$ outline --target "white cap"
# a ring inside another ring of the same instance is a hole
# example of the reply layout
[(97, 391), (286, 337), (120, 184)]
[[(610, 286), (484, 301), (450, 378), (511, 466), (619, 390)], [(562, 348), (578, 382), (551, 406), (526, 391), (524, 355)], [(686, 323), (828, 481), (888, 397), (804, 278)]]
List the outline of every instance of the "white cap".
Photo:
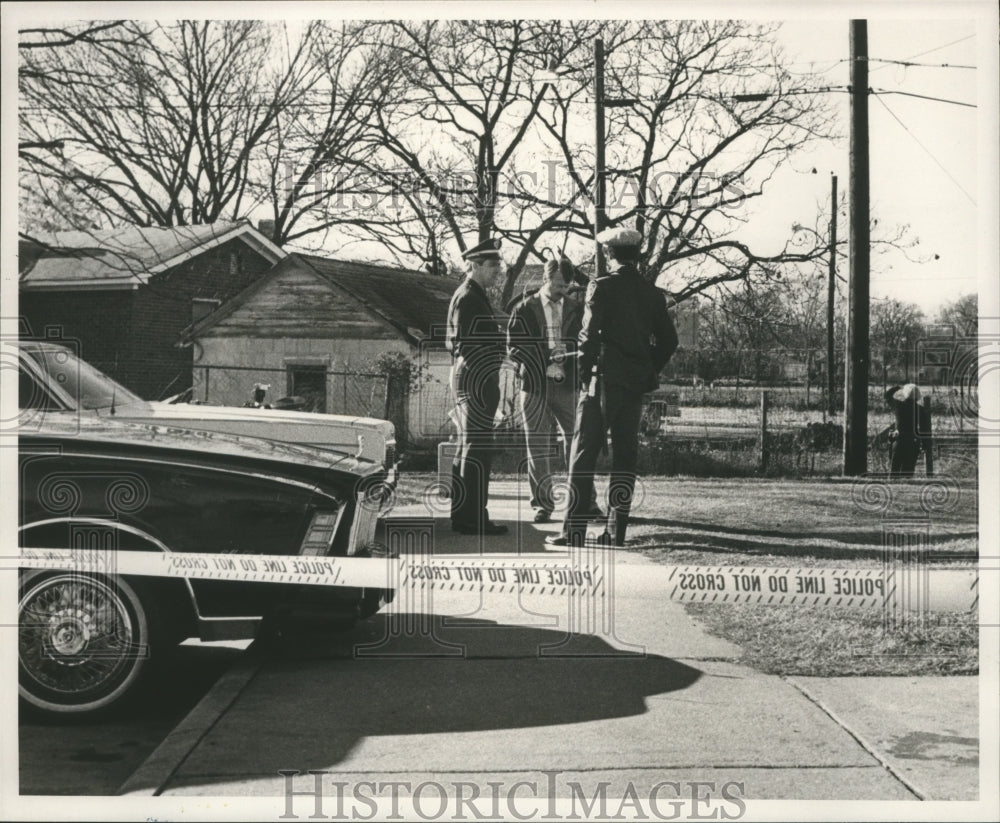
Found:
[(639, 232), (625, 227), (613, 227), (600, 232), (596, 237), (597, 242), (605, 245), (614, 246), (639, 246), (642, 238)]
[(899, 402), (905, 402), (911, 399), (919, 403), (921, 398), (919, 389), (915, 384), (909, 383), (903, 386), (893, 394), (893, 399)]

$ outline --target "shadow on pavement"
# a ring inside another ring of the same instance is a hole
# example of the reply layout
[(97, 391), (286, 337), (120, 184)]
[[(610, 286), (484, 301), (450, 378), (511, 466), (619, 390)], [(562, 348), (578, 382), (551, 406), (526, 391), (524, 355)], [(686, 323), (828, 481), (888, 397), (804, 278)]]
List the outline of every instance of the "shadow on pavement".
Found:
[[(700, 670), (664, 657), (623, 652), (597, 637), (464, 618), (458, 627), (443, 617), (405, 613), (379, 615), (334, 641), (314, 642), (300, 637), (298, 646), (277, 648), (257, 676), (175, 777), (178, 785), (207, 785), (233, 776), (274, 778), (280, 769), (369, 769), (377, 762), (379, 771), (403, 768), (419, 771), (439, 765), (437, 752), (458, 749), (473, 759), (484, 758), (498, 769), (516, 766), (507, 747), (543, 747), (558, 726), (646, 714), (646, 699), (688, 688), (700, 678)], [(528, 729), (534, 726), (540, 733), (519, 733), (516, 743), (507, 737), (406, 739), (413, 736)], [(362, 742), (366, 753), (357, 767), (344, 762)]]

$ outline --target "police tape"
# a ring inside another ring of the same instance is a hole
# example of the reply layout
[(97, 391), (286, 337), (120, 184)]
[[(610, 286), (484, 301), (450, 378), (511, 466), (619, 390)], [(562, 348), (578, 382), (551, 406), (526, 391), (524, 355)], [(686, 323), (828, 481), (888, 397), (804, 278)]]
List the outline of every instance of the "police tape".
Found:
[(572, 590), (582, 590), (599, 596), (603, 594), (606, 559), (577, 562), (561, 562), (542, 559), (505, 557), (447, 558), (407, 555), (395, 558), (256, 555), (232, 553), (172, 553), (79, 549), (53, 549), (21, 548), (18, 565), (23, 568), (89, 573), (182, 578), (203, 580), (384, 589), (420, 588), (446, 591), (481, 590), (498, 593), (565, 594)]
[(924, 564), (887, 564), (881, 568), (861, 569), (748, 567), (672, 567), (666, 575), (669, 588), (667, 595), (671, 600), (705, 603), (758, 603), (768, 605), (845, 607), (860, 609), (886, 607), (925, 611), (971, 611), (978, 606), (978, 570), (966, 568), (928, 568)]
[(978, 571), (971, 568), (930, 568), (915, 564), (867, 569), (803, 568), (728, 566), (662, 566), (617, 562), (613, 550), (585, 548), (569, 548), (565, 558), (478, 556), (435, 557), (426, 553), (375, 558), (257, 555), (231, 553), (170, 553), (104, 550), (20, 548), (18, 567), (70, 572), (163, 577), (239, 582), (447, 592), (481, 592), (501, 595), (606, 597), (614, 592), (646, 593), (681, 602), (861, 608), (886, 608), (931, 611), (969, 611), (978, 606)]

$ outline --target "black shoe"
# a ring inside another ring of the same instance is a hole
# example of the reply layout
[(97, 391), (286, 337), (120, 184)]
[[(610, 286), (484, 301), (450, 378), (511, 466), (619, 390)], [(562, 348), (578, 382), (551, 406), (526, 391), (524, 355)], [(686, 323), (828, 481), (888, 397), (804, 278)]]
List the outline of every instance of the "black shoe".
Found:
[(544, 541), (546, 545), (560, 547), (568, 547), (574, 545), (581, 547), (587, 542), (585, 535), (579, 535), (576, 539), (571, 541), (569, 536), (563, 534), (547, 535)]
[(481, 526), (458, 523), (452, 523), (452, 531), (467, 535), (498, 535), (507, 534), (509, 530), (506, 525), (496, 523), (492, 521), (487, 521)]
[(547, 523), (551, 521), (551, 512), (543, 509), (540, 509), (535, 512), (533, 519), (534, 523)]
[(609, 532), (605, 531), (593, 540), (593, 544), (602, 548), (612, 548), (614, 545), (613, 538)]

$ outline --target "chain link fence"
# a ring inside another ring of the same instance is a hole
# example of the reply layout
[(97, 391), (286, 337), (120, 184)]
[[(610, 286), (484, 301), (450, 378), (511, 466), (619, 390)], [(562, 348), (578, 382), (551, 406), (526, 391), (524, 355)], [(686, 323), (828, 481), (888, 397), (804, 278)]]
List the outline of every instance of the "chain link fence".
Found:
[[(655, 474), (689, 474), (697, 476), (735, 476), (840, 475), (842, 468), (844, 417), (842, 410), (832, 415), (823, 409), (802, 408), (796, 397), (783, 388), (744, 386), (745, 402), (732, 406), (698, 405), (698, 396), (679, 387), (661, 386), (660, 391), (647, 395), (641, 429), (644, 446), (640, 451), (641, 470)], [(924, 434), (924, 474), (947, 473), (968, 477), (975, 475), (977, 455), (977, 421), (974, 410), (948, 387), (924, 387), (923, 392), (930, 409), (931, 429)], [(894, 419), (880, 386), (869, 387), (867, 434), (869, 447), (868, 470), (875, 474), (889, 471), (889, 429)]]
[[(640, 470), (643, 474), (709, 476), (836, 476), (842, 473), (843, 433), (843, 381), (840, 375), (832, 413), (822, 374), (813, 373), (807, 381), (792, 357), (781, 376), (767, 381), (732, 375), (708, 381), (698, 376), (679, 374), (676, 362), (667, 369), (659, 390), (646, 395), (641, 426)], [(444, 377), (413, 386), (382, 374), (327, 371), (323, 366), (268, 369), (240, 366), (200, 366), (193, 369), (192, 399), (201, 402), (241, 406), (253, 399), (255, 385), (267, 386), (266, 403), (292, 395), (298, 408), (309, 411), (377, 417), (393, 420), (398, 437), (410, 452), (411, 470), (432, 469), (438, 444), (455, 432), (449, 417), (454, 402)], [(976, 476), (978, 407), (974, 383), (954, 385), (940, 369), (918, 385), (930, 408), (933, 429), (923, 471)], [(525, 458), (519, 402), (519, 380), (509, 363), (501, 371), (501, 400), (496, 419), (504, 449), (495, 464), (498, 472), (518, 471)], [(889, 471), (888, 429), (893, 419), (885, 400), (885, 386), (905, 382), (906, 372), (870, 384), (868, 402), (869, 472)], [(772, 362), (788, 352), (770, 353), (766, 359), (757, 356), (755, 362)]]
[[(824, 363), (815, 352), (779, 350), (715, 352), (717, 363), (730, 362), (736, 372), (709, 380), (684, 371), (698, 363), (701, 352), (687, 352), (687, 359), (675, 357), (664, 373), (659, 391), (646, 395), (641, 426), (640, 473), (706, 476), (835, 476), (843, 473), (844, 375), (837, 373), (832, 404), (828, 393)], [(886, 388), (909, 382), (917, 383), (930, 408), (932, 426), (921, 464), (925, 473), (976, 477), (977, 467), (978, 404), (975, 379), (956, 379), (953, 369), (924, 363), (917, 349), (883, 352), (874, 358), (868, 400), (869, 473), (883, 473), (889, 470), (889, 428), (894, 419), (885, 399)], [(517, 378), (502, 373), (501, 419), (513, 414), (517, 420)], [(501, 470), (515, 470), (524, 458), (523, 443), (507, 449), (498, 464)], [(753, 379), (756, 373), (767, 379)]]

